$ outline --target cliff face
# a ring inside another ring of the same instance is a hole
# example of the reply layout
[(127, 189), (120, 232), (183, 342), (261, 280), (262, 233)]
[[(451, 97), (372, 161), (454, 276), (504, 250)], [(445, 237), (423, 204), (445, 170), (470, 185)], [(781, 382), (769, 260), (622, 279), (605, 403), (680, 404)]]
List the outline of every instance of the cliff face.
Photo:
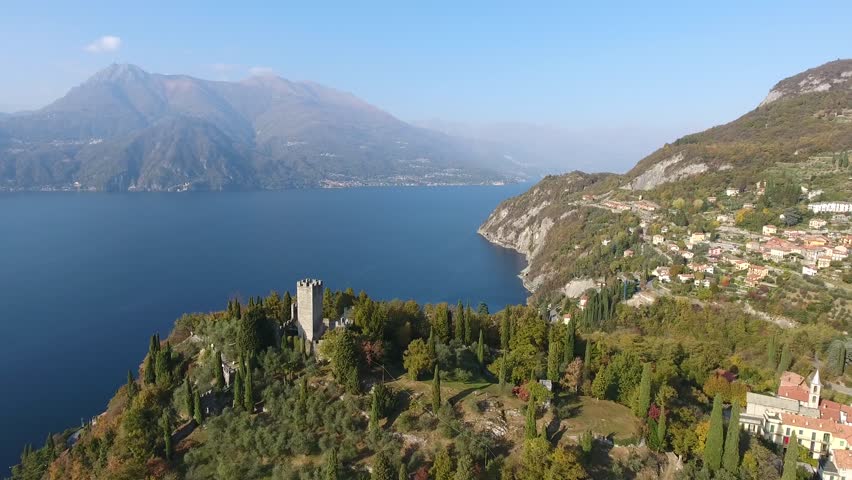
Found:
[(548, 243), (549, 235), (554, 226), (570, 217), (579, 206), (577, 202), (585, 191), (598, 191), (604, 180), (617, 177), (609, 174), (588, 174), (581, 172), (574, 172), (562, 175), (546, 177), (526, 193), (502, 202), (478, 229), (478, 233), (493, 243), (515, 250), (526, 257), (528, 265), (520, 275), (525, 287), (533, 293), (553, 275), (547, 267), (546, 262), (540, 262), (540, 256)]

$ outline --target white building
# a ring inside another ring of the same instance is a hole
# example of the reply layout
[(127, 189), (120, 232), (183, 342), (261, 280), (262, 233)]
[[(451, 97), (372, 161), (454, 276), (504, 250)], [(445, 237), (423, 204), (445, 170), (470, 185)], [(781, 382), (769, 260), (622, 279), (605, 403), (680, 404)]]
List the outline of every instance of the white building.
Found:
[(832, 213), (845, 213), (852, 212), (852, 202), (832, 201), (834, 202), (822, 202), (812, 203), (807, 206), (809, 210), (815, 213), (829, 212)]

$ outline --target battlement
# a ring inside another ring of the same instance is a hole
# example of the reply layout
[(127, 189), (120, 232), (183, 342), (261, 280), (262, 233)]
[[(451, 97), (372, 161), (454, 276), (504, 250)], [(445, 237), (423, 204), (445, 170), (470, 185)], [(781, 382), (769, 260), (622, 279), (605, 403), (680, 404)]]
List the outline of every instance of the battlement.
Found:
[(322, 280), (314, 279), (304, 279), (297, 282), (297, 288), (300, 287), (322, 287), (323, 285)]

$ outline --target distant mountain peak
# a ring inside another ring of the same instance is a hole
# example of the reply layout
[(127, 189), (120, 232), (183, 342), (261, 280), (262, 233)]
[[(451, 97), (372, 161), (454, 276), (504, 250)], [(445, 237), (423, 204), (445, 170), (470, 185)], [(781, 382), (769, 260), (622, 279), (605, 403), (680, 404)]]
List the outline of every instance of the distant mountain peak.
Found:
[(776, 84), (759, 106), (763, 107), (783, 97), (793, 96), (839, 89), (847, 89), (852, 90), (852, 59), (838, 59), (787, 78)]
[(115, 82), (138, 81), (144, 80), (150, 77), (150, 74), (138, 66), (131, 64), (120, 64), (114, 63), (98, 72), (89, 79), (88, 82)]

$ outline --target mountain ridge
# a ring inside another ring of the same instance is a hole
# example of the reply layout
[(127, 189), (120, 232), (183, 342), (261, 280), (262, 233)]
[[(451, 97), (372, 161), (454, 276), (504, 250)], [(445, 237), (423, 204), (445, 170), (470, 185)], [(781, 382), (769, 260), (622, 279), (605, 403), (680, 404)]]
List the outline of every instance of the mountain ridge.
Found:
[(0, 189), (178, 190), (195, 189), (269, 189), (332, 186), (499, 183), (526, 178), (521, 168), (506, 161), (502, 151), (482, 149), (465, 140), (410, 125), (351, 94), (311, 82), (294, 82), (271, 75), (253, 76), (238, 82), (209, 81), (189, 76), (150, 73), (135, 65), (113, 63), (41, 110), (0, 117)]

